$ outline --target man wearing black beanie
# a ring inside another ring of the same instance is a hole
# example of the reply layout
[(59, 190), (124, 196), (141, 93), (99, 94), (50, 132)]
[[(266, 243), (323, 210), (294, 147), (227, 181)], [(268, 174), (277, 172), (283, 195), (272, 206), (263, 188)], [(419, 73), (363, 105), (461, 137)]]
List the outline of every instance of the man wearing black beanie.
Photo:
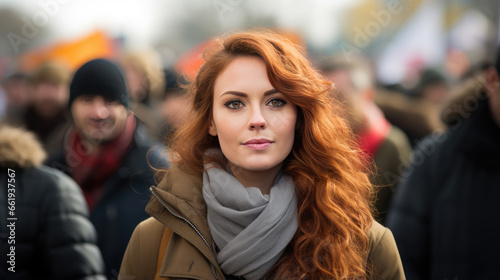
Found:
[(455, 101), (451, 107), (455, 114), (454, 124), (442, 135), (430, 137), (422, 142), (413, 153), (413, 161), (399, 187), (391, 209), (387, 217), (387, 226), (392, 230), (398, 246), (407, 279), (497, 279), (500, 260), (500, 240), (498, 236), (500, 225), (497, 221), (500, 208), (500, 48), (496, 67), (491, 66), (474, 77), (478, 82)]
[(129, 102), (129, 98), (126, 85), (123, 74), (116, 64), (104, 59), (95, 59), (85, 64), (77, 70), (70, 85), (70, 94), (68, 106), (72, 113), (75, 123), (81, 134), (95, 146), (94, 148), (100, 147), (101, 142), (105, 142), (110, 140), (123, 133), (126, 133), (121, 137), (128, 138), (132, 137), (124, 131), (127, 124), (130, 129), (135, 125), (135, 120), (128, 110)]
[(154, 184), (154, 171), (148, 166), (148, 161), (156, 167), (167, 167), (166, 160), (162, 159), (160, 147), (147, 154), (154, 144), (146, 137), (146, 133), (139, 133), (135, 118), (129, 110), (129, 96), (124, 76), (120, 68), (114, 63), (105, 59), (95, 59), (86, 63), (75, 72), (70, 87), (68, 106), (74, 119), (75, 129), (67, 138), (64, 150), (45, 163), (50, 166), (55, 167), (67, 173), (79, 184), (83, 191), (91, 214), (91, 220), (95, 225), (98, 235), (98, 244), (104, 257), (108, 279), (116, 278), (129, 239), (136, 225), (148, 217), (144, 210), (149, 198), (147, 189)]

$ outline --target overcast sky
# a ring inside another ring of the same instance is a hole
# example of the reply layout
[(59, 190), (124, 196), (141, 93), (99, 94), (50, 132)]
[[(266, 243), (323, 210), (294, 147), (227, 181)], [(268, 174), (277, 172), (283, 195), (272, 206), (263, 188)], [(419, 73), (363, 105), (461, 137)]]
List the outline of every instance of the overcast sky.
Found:
[(215, 17), (224, 28), (229, 29), (239, 25), (238, 15), (251, 11), (251, 13), (273, 16), (279, 25), (299, 30), (304, 33), (312, 44), (324, 45), (339, 35), (339, 23), (333, 24), (345, 11), (360, 2), (359, 0), (314, 0), (310, 1), (300, 0), (276, 0), (272, 1), (262, 0), (146, 0), (88, 0), (84, 1), (66, 0), (0, 0), (0, 8), (8, 6), (13, 7), (20, 11), (29, 19), (33, 20), (37, 13), (44, 12), (50, 15), (47, 25), (50, 31), (44, 43), (60, 40), (70, 40), (84, 35), (96, 29), (102, 29), (108, 32), (113, 36), (122, 35), (126, 37), (130, 46), (139, 48), (154, 44), (160, 38), (168, 38), (170, 33), (174, 37), (175, 31), (168, 28), (177, 21), (191, 17), (193, 12), (202, 10), (207, 17)]
[[(32, 40), (37, 45), (31, 47), (49, 45), (55, 42), (78, 39), (98, 29), (104, 31), (111, 36), (124, 38), (125, 47), (129, 49), (137, 49), (162, 46), (172, 46), (178, 55), (198, 43), (221, 32), (237, 28), (247, 28), (249, 23), (258, 25), (261, 21), (276, 26), (298, 31), (309, 45), (317, 49), (329, 50), (338, 45), (337, 41), (348, 30), (353, 30), (357, 26), (344, 26), (348, 21), (349, 11), (361, 3), (367, 4), (362, 0), (172, 0), (0, 0), (0, 8), (11, 7), (17, 10), (23, 18), (31, 22), (40, 21), (45, 29), (42, 36), (38, 36)], [(453, 28), (449, 38), (443, 29), (443, 10), (452, 2), (435, 0), (424, 0), (421, 6), (404, 25), (398, 26), (390, 32), (382, 29), (386, 34), (369, 38), (378, 48), (376, 53), (379, 71), (387, 82), (395, 82), (400, 80), (411, 61), (420, 60), (426, 63), (441, 63), (450, 43), (465, 49), (476, 49), (481, 51), (487, 39), (488, 22), (482, 13), (471, 11), (457, 28)], [(380, 0), (369, 4), (378, 3), (385, 4), (399, 0)], [(410, 2), (400, 1), (401, 5), (408, 8)], [(467, 2), (469, 0), (453, 0), (453, 3)], [(22, 29), (15, 23), (7, 32), (12, 28)], [(476, 0), (485, 4), (485, 0)]]

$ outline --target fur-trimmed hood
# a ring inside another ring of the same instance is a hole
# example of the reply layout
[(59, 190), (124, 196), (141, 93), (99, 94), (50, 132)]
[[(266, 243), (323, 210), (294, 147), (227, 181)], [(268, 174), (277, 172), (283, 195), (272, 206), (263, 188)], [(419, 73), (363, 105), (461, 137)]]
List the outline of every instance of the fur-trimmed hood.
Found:
[(34, 134), (25, 130), (8, 126), (2, 126), (0, 129), (0, 166), (4, 167), (21, 168), (28, 168), (41, 165), (46, 157), (46, 153)]

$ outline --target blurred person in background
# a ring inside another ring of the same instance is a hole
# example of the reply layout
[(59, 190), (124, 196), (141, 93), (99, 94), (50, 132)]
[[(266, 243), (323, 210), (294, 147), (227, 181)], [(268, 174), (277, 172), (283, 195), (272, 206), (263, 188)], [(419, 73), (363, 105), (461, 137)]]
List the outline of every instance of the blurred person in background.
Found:
[(436, 107), (438, 111), (441, 111), (442, 107), (446, 102), (449, 98), (451, 93), (450, 88), (445, 76), (435, 69), (429, 68), (425, 68), (420, 75), (418, 83), (413, 91), (414, 98), (420, 98), (429, 102), (431, 106)]
[(376, 104), (383, 112), (388, 121), (401, 129), (406, 134), (413, 149), (414, 149), (421, 140), (434, 133), (441, 133), (445, 131), (446, 127), (441, 119), (440, 112), (441, 108), (432, 106), (428, 101), (420, 98), (413, 98), (408, 96), (401, 92), (390, 89), (390, 90), (383, 87), (378, 87), (374, 99)]
[[(0, 130), (0, 242), (0, 279), (107, 279), (104, 275), (104, 265), (101, 254), (97, 246), (97, 237), (95, 229), (90, 221), (87, 207), (81, 191), (76, 183), (66, 175), (58, 170), (41, 165), (47, 155), (33, 133), (17, 128), (2, 126)], [(13, 221), (7, 218), (16, 218)]]
[(139, 133), (141, 128), (137, 123), (133, 113), (129, 111), (129, 95), (123, 73), (115, 63), (104, 59), (95, 59), (86, 63), (76, 71), (70, 86), (70, 97), (67, 105), (70, 109), (75, 123), (75, 129), (71, 131), (64, 148), (57, 155), (46, 161), (47, 165), (61, 169), (72, 177), (82, 187), (91, 215), (91, 220), (97, 229), (98, 241), (106, 266), (108, 278), (116, 277), (120, 268), (121, 259), (133, 230), (138, 223), (147, 218), (144, 209), (149, 199), (148, 188), (154, 184), (154, 171), (151, 166), (164, 168), (167, 164), (160, 155), (160, 150), (152, 149), (154, 143), (148, 138), (146, 133)]
[(347, 119), (353, 131), (357, 136), (358, 145), (374, 162), (374, 172), (370, 179), (376, 190), (375, 210), (377, 220), (383, 224), (396, 187), (408, 161), (411, 151), (411, 146), (405, 133), (387, 121), (382, 112), (377, 106), (374, 101), (375, 90), (372, 72), (369, 64), (361, 57), (347, 61), (344, 57), (337, 56), (320, 60), (317, 65), (324, 76), (334, 83), (334, 93), (336, 98), (345, 106)]
[(38, 67), (29, 77), (29, 103), (23, 115), (17, 119), (10, 119), (8, 124), (18, 127), (23, 127), (35, 133), (42, 144), (46, 152), (51, 156), (63, 147), (64, 138), (66, 134), (71, 126), (71, 119), (67, 107), (69, 84), (71, 75), (68, 69), (62, 65), (52, 62), (47, 62)]
[(21, 72), (17, 72), (3, 78), (1, 84), (1, 85), (4, 90), (6, 101), (6, 108), (5, 114), (1, 117), (0, 122), (5, 123), (14, 123), (22, 118), (29, 103), (29, 76)]
[(164, 144), (168, 145), (172, 135), (187, 121), (190, 115), (191, 107), (190, 101), (183, 86), (186, 82), (186, 80), (174, 70), (164, 70), (165, 80), (165, 85), (164, 97), (160, 107), (159, 106), (159, 111), (164, 123), (162, 129), (162, 137)]
[(380, 88), (375, 96), (375, 102), (382, 110), (389, 121), (400, 128), (406, 133), (413, 148), (417, 146), (419, 142), (427, 136), (434, 133), (441, 133), (445, 131), (446, 126), (442, 121), (440, 115), (444, 105), (450, 97), (450, 86), (444, 75), (432, 68), (422, 70), (416, 84), (412, 89), (401, 91), (402, 87), (394, 87), (397, 89), (388, 89)]
[(159, 55), (155, 52), (150, 50), (140, 52), (138, 51), (126, 53), (122, 58), (120, 62), (125, 75), (130, 94), (131, 103), (130, 107), (136, 118), (145, 126), (150, 137), (157, 141), (161, 140), (160, 139), (161, 118), (156, 114), (158, 105), (161, 100), (165, 85), (164, 78)]
[(450, 126), (447, 132), (441, 135), (427, 138), (414, 150), (412, 163), (399, 188), (387, 218), (387, 225), (394, 233), (405, 269), (407, 279), (496, 279), (498, 275), (498, 265), (500, 261), (500, 241), (498, 237), (500, 226), (496, 219), (500, 209), (500, 114), (500, 49), (495, 67), (490, 67), (478, 74), (475, 81), (467, 80), (460, 89), (461, 93), (456, 96), (443, 112), (444, 119)]
[(346, 121), (338, 115), (342, 110), (330, 95), (331, 84), (312, 68), (302, 49), (285, 38), (274, 33), (259, 31), (232, 34), (216, 41), (205, 53), (205, 63), (188, 89), (193, 103), (193, 117), (175, 134), (171, 151), (177, 153), (176, 162), (157, 187), (151, 187), (152, 197), (147, 209), (151, 217), (136, 228), (127, 248), (120, 273), (120, 279), (311, 279), (405, 279), (394, 239), (390, 231), (373, 220), (369, 200), (372, 190), (362, 158)]
[(463, 121), (470, 116), (471, 111), (475, 111), (476, 102), (478, 98), (485, 98), (487, 90), (487, 70), (492, 67), (495, 67), (493, 63), (484, 62), (469, 70), (467, 74), (461, 77), (461, 82), (452, 90), (449, 98), (444, 104), (441, 115), (442, 122), (446, 124), (448, 129), (454, 129), (462, 124)]

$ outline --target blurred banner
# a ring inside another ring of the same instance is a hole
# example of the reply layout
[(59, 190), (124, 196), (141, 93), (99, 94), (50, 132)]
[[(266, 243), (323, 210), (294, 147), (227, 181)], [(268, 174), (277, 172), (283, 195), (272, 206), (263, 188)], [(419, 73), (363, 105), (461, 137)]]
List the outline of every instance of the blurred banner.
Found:
[(199, 44), (183, 55), (179, 59), (175, 66), (175, 70), (179, 73), (186, 76), (190, 79), (194, 79), (202, 65), (204, 64), (203, 53), (206, 49), (210, 47), (213, 41), (210, 39)]
[(89, 60), (96, 58), (112, 58), (116, 57), (116, 45), (114, 40), (101, 31), (96, 31), (80, 39), (73, 41), (56, 43), (52, 45), (31, 51), (21, 56), (20, 63), (20, 70), (30, 72), (42, 63), (46, 61), (56, 61), (66, 65), (70, 70), (75, 70), (84, 63)]
[[(203, 54), (205, 50), (210, 48), (213, 43), (214, 38), (212, 38), (202, 42), (187, 52), (182, 55), (178, 60), (175, 66), (175, 70), (179, 73), (184, 75), (190, 79), (194, 79), (204, 62)], [(301, 35), (297, 32), (291, 30), (276, 28), (268, 28), (271, 30), (283, 36), (295, 44), (305, 48), (305, 44), (303, 39)]]

